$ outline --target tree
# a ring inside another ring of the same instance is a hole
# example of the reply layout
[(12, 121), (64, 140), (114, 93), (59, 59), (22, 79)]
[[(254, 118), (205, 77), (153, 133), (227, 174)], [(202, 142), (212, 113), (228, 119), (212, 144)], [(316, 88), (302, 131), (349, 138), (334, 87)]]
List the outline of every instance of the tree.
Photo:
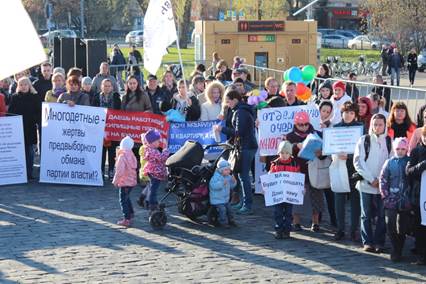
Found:
[(414, 47), (418, 50), (421, 50), (426, 44), (426, 1), (410, 0), (402, 0), (398, 1), (388, 0), (362, 0), (361, 5), (366, 10), (368, 15), (369, 29), (373, 34), (389, 40), (395, 41), (404, 54), (410, 47)]
[(178, 30), (179, 42), (181, 48), (187, 48), (188, 38), (188, 34), (190, 26), (190, 23), (192, 0), (172, 0), (173, 5), (175, 9), (174, 10), (177, 23)]

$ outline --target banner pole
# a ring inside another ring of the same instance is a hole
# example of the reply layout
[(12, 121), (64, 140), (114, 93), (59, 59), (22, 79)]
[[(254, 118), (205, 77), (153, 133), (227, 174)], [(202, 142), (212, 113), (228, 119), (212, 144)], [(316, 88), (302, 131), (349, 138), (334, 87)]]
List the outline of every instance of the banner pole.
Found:
[(181, 51), (180, 46), (179, 39), (180, 29), (179, 31), (179, 26), (177, 23), (177, 37), (176, 44), (178, 51), (179, 60), (182, 72), (182, 77), (185, 83), (185, 87), (188, 93), (188, 88), (185, 75), (183, 63)]

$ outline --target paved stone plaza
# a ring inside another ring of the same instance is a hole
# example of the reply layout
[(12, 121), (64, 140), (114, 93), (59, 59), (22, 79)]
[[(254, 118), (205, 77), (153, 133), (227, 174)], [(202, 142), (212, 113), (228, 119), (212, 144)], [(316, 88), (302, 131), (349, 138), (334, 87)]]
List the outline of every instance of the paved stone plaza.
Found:
[[(118, 200), (118, 191), (109, 185), (103, 188), (39, 184), (35, 182), (27, 185), (1, 187), (0, 208), (0, 283), (197, 283), (201, 282), (228, 283), (266, 282), (279, 283), (381, 283), (426, 283), (426, 267), (410, 265), (414, 259), (408, 250), (412, 245), (412, 239), (406, 249), (404, 262), (397, 264), (390, 263), (387, 254), (369, 254), (361, 252), (359, 245), (346, 241), (339, 243), (333, 242), (331, 229), (325, 223), (321, 233), (313, 233), (307, 230), (292, 235), (294, 239), (277, 241), (273, 238), (272, 210), (263, 206), (261, 195), (255, 198), (255, 214), (248, 217), (237, 217), (238, 227), (230, 229), (213, 228), (203, 224), (196, 224), (177, 214), (176, 208), (169, 209), (169, 223), (163, 231), (154, 231), (147, 222), (147, 211), (135, 206), (136, 218), (133, 228), (123, 229), (114, 224), (121, 217)], [(134, 201), (139, 193), (135, 190), (132, 195)]]

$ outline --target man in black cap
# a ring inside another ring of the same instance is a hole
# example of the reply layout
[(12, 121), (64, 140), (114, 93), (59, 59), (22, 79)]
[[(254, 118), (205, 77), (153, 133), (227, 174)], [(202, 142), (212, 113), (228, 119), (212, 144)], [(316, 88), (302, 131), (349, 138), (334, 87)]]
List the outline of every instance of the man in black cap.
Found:
[(151, 101), (151, 104), (153, 108), (153, 112), (156, 114), (161, 114), (160, 108), (160, 104), (165, 101), (169, 102), (171, 101), (171, 97), (167, 96), (166, 94), (162, 92), (161, 88), (158, 85), (158, 81), (156, 76), (151, 74), (148, 77), (148, 81), (146, 89), (146, 91)]

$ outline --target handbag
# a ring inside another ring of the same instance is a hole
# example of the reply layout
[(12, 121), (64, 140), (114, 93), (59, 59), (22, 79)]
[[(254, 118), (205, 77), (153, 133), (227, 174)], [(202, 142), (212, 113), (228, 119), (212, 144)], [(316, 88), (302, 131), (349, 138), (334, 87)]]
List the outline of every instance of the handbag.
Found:
[(228, 161), (230, 165), (230, 167), (233, 173), (240, 173), (241, 169), (241, 152), (240, 141), (239, 137), (236, 137), (234, 141), (234, 147), (231, 151), (229, 156)]
[(308, 163), (308, 171), (310, 183), (313, 188), (320, 189), (327, 189), (331, 187), (330, 178), (329, 168), (331, 164), (331, 157), (327, 157), (323, 160), (316, 158)]

